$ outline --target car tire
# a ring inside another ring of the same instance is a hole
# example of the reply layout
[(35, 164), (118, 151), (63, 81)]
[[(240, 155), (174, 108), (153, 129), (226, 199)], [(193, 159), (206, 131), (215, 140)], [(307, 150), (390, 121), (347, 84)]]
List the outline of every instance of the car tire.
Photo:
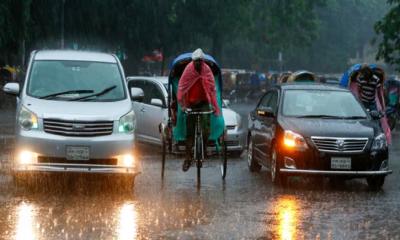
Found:
[(280, 157), (276, 149), (275, 145), (273, 145), (273, 146), (271, 149), (271, 153), (270, 174), (272, 183), (279, 186), (286, 187), (287, 183), (287, 176), (286, 176), (280, 172), (281, 162)]
[(368, 177), (367, 180), (368, 185), (370, 189), (376, 191), (381, 189), (385, 181), (385, 176), (374, 176), (372, 177)]
[(231, 153), (230, 155), (235, 158), (241, 158), (243, 152), (244, 151), (241, 150), (232, 152)]
[(248, 143), (247, 156), (248, 167), (251, 173), (252, 172), (260, 172), (260, 171), (262, 167), (254, 158), (254, 155), (253, 148), (254, 150), (252, 138), (250, 135)]

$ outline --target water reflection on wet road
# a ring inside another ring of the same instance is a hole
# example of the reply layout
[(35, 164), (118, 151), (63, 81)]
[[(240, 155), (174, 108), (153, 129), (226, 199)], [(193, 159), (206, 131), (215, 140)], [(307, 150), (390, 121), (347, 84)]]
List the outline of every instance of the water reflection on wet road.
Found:
[(181, 172), (181, 159), (168, 159), (165, 181), (160, 180), (160, 159), (157, 148), (141, 148), (143, 158), (143, 174), (138, 176), (134, 190), (130, 192), (111, 191), (115, 186), (100, 181), (93, 186), (85, 186), (85, 181), (80, 181), (81, 185), (61, 190), (55, 187), (38, 192), (15, 190), (8, 177), (0, 174), (0, 239), (174, 239), (257, 239), (261, 238), (276, 239), (400, 239), (400, 165), (398, 157), (400, 156), (400, 135), (397, 131), (390, 154), (391, 168), (395, 171), (387, 180), (382, 191), (374, 192), (368, 190), (365, 180), (353, 180), (336, 187), (331, 186), (328, 181), (304, 180), (300, 178), (293, 178), (288, 189), (273, 187), (265, 170), (260, 173), (250, 173), (244, 158), (229, 159), (227, 182), (222, 182), (217, 164), (205, 163), (202, 174), (202, 187), (196, 190), (195, 169), (191, 169), (186, 173)]

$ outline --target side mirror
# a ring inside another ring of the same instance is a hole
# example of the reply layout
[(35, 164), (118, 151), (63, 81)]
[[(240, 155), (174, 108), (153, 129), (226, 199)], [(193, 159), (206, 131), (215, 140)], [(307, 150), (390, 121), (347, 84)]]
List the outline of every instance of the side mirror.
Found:
[(144, 97), (144, 93), (142, 89), (140, 88), (136, 88), (134, 87), (130, 89), (131, 97), (132, 101), (136, 101), (139, 102), (143, 101)]
[(163, 103), (161, 99), (158, 99), (152, 98), (150, 104), (156, 106), (160, 107), (164, 107)]
[(3, 90), (5, 93), (13, 95), (18, 95), (20, 91), (20, 88), (18, 83), (6, 83), (8, 84), (4, 85)]
[(273, 110), (271, 110), (273, 109), (268, 107), (266, 108), (260, 108), (256, 110), (258, 116), (265, 117), (275, 117), (275, 114)]
[(372, 119), (377, 120), (381, 119), (383, 116), (380, 112), (376, 110), (373, 110), (369, 112), (369, 113), (372, 118)]

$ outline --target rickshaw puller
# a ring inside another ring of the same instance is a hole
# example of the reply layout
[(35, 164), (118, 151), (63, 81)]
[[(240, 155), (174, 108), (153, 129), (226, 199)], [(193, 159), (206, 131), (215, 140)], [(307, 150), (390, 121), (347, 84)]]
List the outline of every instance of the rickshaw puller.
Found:
[[(189, 108), (199, 111), (211, 111), (210, 106), (214, 111), (215, 116), (221, 114), (217, 102), (215, 80), (211, 69), (204, 61), (205, 56), (202, 50), (200, 48), (192, 53), (192, 61), (186, 67), (179, 82), (177, 98), (178, 102), (182, 107), (183, 112), (184, 111)], [(195, 124), (196, 120), (194, 115), (187, 116), (186, 125), (187, 134), (186, 141), (186, 158), (181, 169), (186, 172), (190, 167), (192, 163), (192, 150), (194, 139)], [(209, 115), (203, 115), (201, 123), (203, 131), (204, 146), (206, 146), (209, 134), (209, 124), (210, 122)]]
[(359, 74), (356, 79), (357, 81), (359, 92), (359, 97), (362, 103), (365, 107), (367, 109), (371, 111), (373, 110), (377, 110), (376, 101), (375, 97), (378, 92), (378, 97), (380, 102), (384, 103), (383, 97), (378, 90), (378, 88), (382, 86), (381, 85), (379, 78), (375, 75), (374, 75), (372, 70), (369, 66), (364, 64), (361, 68)]

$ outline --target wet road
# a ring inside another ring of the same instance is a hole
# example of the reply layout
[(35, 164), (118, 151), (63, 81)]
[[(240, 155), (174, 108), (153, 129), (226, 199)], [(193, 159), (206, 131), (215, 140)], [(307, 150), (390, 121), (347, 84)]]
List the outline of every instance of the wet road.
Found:
[(225, 183), (221, 180), (218, 165), (212, 162), (205, 163), (202, 173), (202, 187), (197, 191), (194, 167), (187, 173), (181, 172), (181, 159), (168, 159), (165, 181), (160, 180), (160, 159), (157, 148), (141, 147), (143, 173), (137, 177), (133, 192), (108, 191), (108, 188), (97, 186), (86, 187), (84, 182), (74, 189), (55, 191), (54, 189), (36, 192), (15, 191), (7, 174), (0, 175), (0, 239), (156, 239), (160, 238), (171, 239), (261, 239), (265, 238), (280, 239), (400, 239), (400, 133), (396, 132), (390, 154), (391, 167), (395, 172), (388, 177), (382, 191), (376, 192), (369, 191), (364, 180), (351, 180), (340, 186), (333, 187), (327, 182), (316, 182), (294, 178), (287, 189), (272, 186), (265, 170), (258, 173), (249, 173), (245, 158), (229, 159), (228, 174)]

